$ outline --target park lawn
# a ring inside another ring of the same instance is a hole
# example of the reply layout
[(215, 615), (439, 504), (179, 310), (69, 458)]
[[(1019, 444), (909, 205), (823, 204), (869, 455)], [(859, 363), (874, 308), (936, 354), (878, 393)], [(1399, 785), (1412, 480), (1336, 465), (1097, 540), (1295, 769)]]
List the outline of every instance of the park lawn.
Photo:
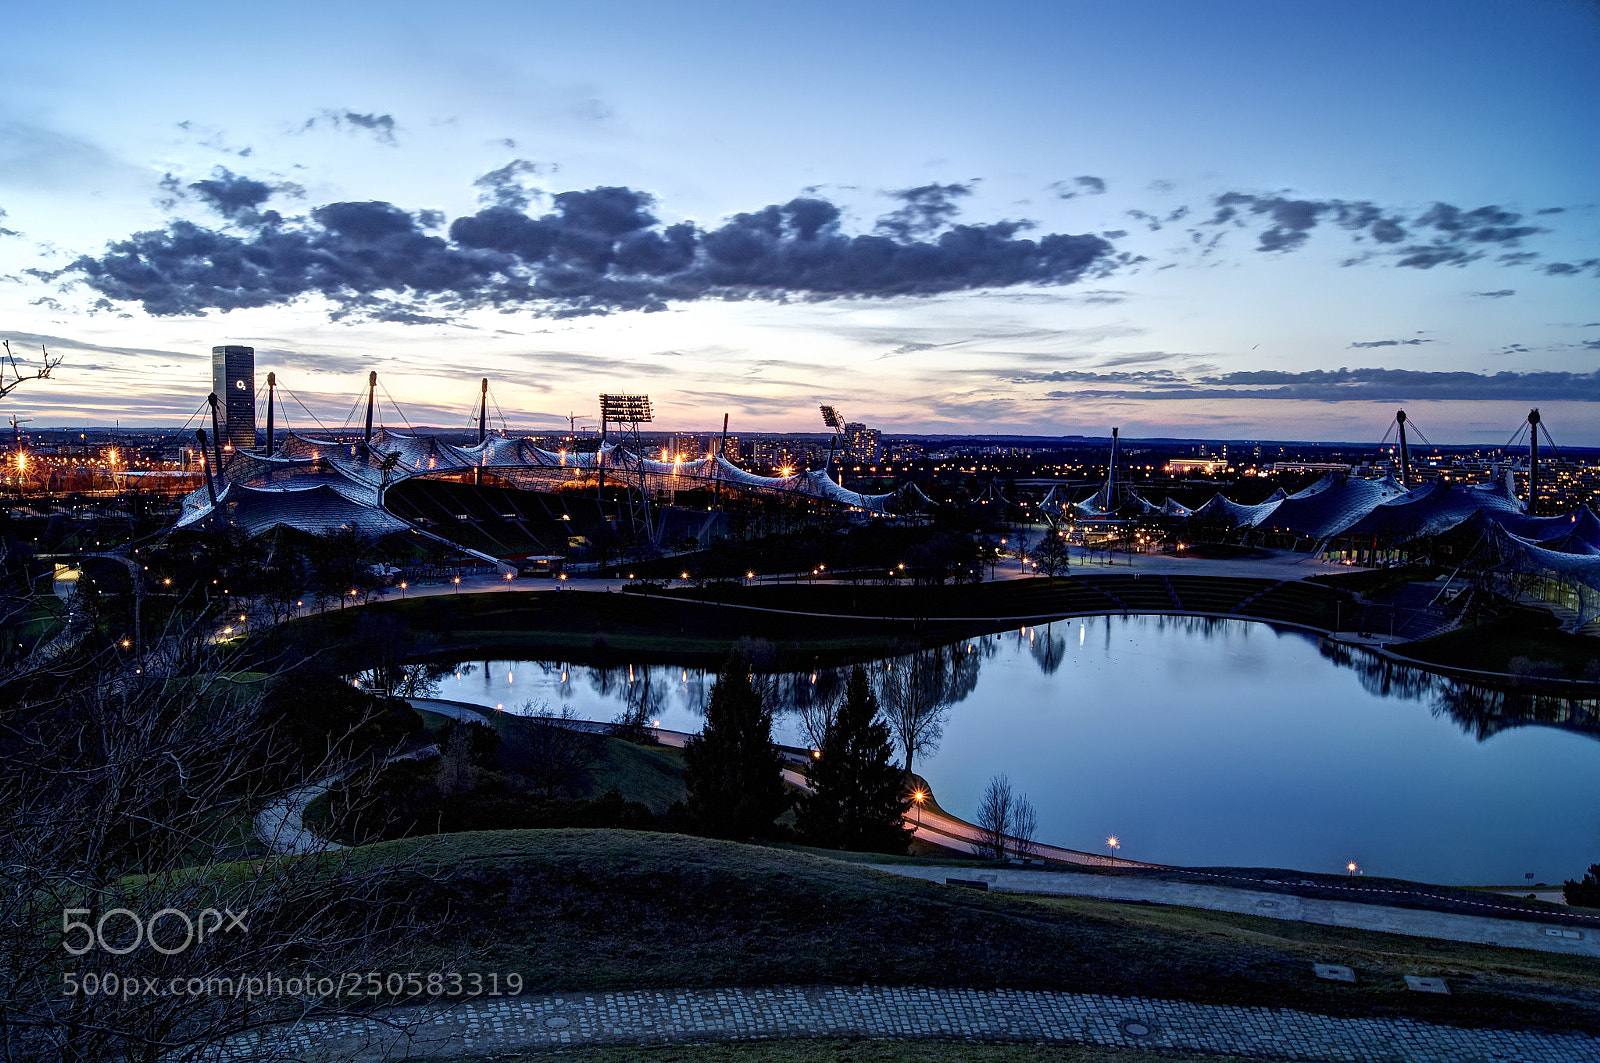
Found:
[[(415, 918), (429, 930), (412, 944), (414, 969), (469, 962), (478, 970), (520, 973), (531, 990), (790, 984), (904, 984), (1051, 989), (1301, 1009), (1337, 1015), (1404, 1015), (1447, 1024), (1600, 1030), (1600, 977), (1591, 961), (1144, 905), (1006, 896), (892, 876), (815, 853), (663, 834), (610, 831), (487, 831), (384, 843), (357, 852), (360, 860), (420, 864), (396, 876), (393, 889), (420, 907)], [(1441, 975), (1452, 982), (1452, 996), (1436, 998), (1407, 991), (1401, 974)], [(1347, 962), (1360, 972), (1355, 986), (1319, 981), (1311, 973), (1312, 962)]]
[(636, 1046), (563, 1047), (484, 1057), (453, 1057), (464, 1063), (529, 1063), (556, 1058), (573, 1063), (1153, 1063), (1244, 1063), (1245, 1057), (1126, 1049), (1081, 1045), (995, 1044), (926, 1040), (826, 1038), (804, 1038), (707, 1044)]
[(429, 657), (441, 659), (486, 653), (604, 663), (619, 660), (718, 666), (740, 638), (759, 638), (770, 642), (782, 661), (794, 663), (859, 660), (901, 652), (907, 647), (953, 640), (975, 630), (973, 626), (937, 626), (833, 618), (822, 624), (816, 618), (724, 608), (716, 604), (627, 594), (566, 590), (445, 595), (378, 602), (364, 607), (312, 615), (286, 623), (261, 642), (257, 652), (267, 657), (279, 651), (282, 639), (295, 638), (307, 644), (334, 646), (350, 643), (363, 613), (390, 614), (403, 619)]
[(1551, 626), (1542, 626), (1550, 619), (1543, 613), (1531, 617), (1519, 613), (1390, 648), (1395, 652), (1416, 660), (1448, 667), (1522, 675), (1535, 675), (1600, 682), (1600, 639), (1561, 631)]
[[(604, 736), (601, 758), (591, 767), (588, 780), (582, 791), (568, 796), (578, 799), (596, 799), (615, 788), (625, 800), (642, 803), (657, 815), (665, 812), (675, 802), (687, 800), (687, 790), (683, 781), (684, 760), (682, 750), (674, 747), (639, 745), (616, 737)], [(458, 702), (451, 702), (481, 711), (485, 723), (504, 734), (540, 725), (537, 721), (513, 713), (495, 711)], [(449, 718), (422, 708), (422, 713), (430, 731), (437, 732)]]

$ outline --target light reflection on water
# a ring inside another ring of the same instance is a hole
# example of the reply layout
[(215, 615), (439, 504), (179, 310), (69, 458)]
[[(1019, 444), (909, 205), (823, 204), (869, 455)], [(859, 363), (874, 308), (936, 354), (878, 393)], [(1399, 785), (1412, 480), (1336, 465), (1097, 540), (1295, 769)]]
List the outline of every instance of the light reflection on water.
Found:
[[(1592, 793), (1600, 771), (1600, 729), (1593, 704), (1510, 696), (1466, 687), (1356, 651), (1249, 622), (1147, 616), (1080, 618), (971, 640), (937, 650), (937, 683), (947, 706), (939, 749), (914, 761), (945, 807), (970, 819), (989, 776), (1002, 770), (1038, 806), (1040, 839), (1091, 851), (1115, 834), (1124, 857), (1189, 865), (1272, 866), (1337, 873), (1353, 860), (1368, 873), (1464, 884), (1557, 883), (1600, 859), (1600, 807)], [(478, 661), (445, 674), (437, 696), (518, 711), (569, 706), (581, 717), (608, 721), (625, 713), (675, 730), (698, 731), (714, 674), (674, 665), (596, 667), (558, 662)], [(834, 694), (843, 680), (836, 670), (768, 675), (780, 742), (808, 745), (803, 709)], [(919, 666), (903, 658), (874, 664), (880, 685)]]

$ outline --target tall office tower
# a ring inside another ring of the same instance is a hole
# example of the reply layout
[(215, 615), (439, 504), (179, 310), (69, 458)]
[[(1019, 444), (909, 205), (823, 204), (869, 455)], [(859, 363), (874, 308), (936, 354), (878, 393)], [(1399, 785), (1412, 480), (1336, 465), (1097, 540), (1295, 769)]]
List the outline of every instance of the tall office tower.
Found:
[(256, 447), (254, 372), (254, 347), (229, 345), (213, 347), (213, 389), (219, 399), (223, 441), (236, 449)]

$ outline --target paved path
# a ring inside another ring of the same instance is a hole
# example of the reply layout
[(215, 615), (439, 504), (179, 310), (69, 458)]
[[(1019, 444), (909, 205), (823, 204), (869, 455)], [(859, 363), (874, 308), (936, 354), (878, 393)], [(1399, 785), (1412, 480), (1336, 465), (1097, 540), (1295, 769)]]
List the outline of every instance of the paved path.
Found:
[(998, 891), (1050, 895), (1091, 897), (1116, 901), (1149, 902), (1420, 937), (1528, 949), (1568, 955), (1600, 957), (1600, 919), (1592, 926), (1573, 926), (1571, 922), (1542, 922), (1385, 906), (1381, 904), (1310, 897), (1230, 886), (1166, 881), (1150, 878), (1014, 869), (976, 869), (970, 866), (938, 866), (895, 864), (867, 865), (891, 874), (942, 882), (948, 879), (979, 880)]
[(1406, 1019), (1336, 1018), (1296, 1011), (1041, 991), (827, 986), (538, 994), (494, 999), (479, 997), (461, 1005), (396, 1009), (383, 1014), (397, 1028), (359, 1019), (316, 1020), (278, 1032), (277, 1049), (297, 1059), (355, 1061), (485, 1055), (536, 1048), (831, 1036), (913, 1038), (1081, 1044), (1264, 1057), (1283, 1060), (1418, 1063), (1591, 1063), (1600, 1058), (1600, 1038), (1574, 1033), (1459, 1029)]
[[(299, 855), (344, 849), (345, 846), (317, 834), (304, 826), (303, 815), (308, 805), (349, 773), (344, 772), (310, 784), (290, 792), (258, 812), (253, 822), (256, 835), (272, 852), (287, 855)], [(424, 759), (439, 755), (438, 746), (431, 745), (391, 757), (386, 763), (411, 759)]]

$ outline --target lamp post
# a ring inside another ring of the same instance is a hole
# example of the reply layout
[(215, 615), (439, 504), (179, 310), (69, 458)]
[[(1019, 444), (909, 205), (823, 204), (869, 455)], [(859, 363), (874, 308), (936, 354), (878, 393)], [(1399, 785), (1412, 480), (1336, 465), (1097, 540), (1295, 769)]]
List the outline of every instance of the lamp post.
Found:
[(922, 808), (929, 794), (924, 790), (918, 787), (911, 795), (917, 809), (916, 827), (920, 832)]

